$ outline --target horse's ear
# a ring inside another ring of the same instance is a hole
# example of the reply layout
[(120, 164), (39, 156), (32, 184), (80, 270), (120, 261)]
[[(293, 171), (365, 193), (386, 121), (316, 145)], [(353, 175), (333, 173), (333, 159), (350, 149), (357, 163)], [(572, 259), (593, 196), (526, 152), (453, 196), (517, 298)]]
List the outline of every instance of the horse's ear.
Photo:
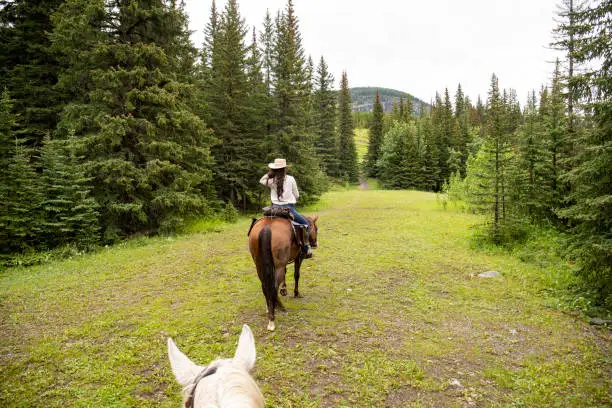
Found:
[(254, 337), (252, 332), (248, 325), (244, 324), (241, 335), (238, 342), (238, 346), (233, 360), (235, 362), (243, 365), (247, 371), (252, 370), (255, 364), (256, 358), (256, 353)]
[(171, 338), (168, 338), (168, 354), (173, 373), (177, 381), (183, 386), (187, 386), (199, 372), (202, 368), (195, 364), (185, 355), (179, 350)]
[(313, 222), (315, 222), (319, 219), (318, 215), (314, 215), (312, 219), (313, 219)]

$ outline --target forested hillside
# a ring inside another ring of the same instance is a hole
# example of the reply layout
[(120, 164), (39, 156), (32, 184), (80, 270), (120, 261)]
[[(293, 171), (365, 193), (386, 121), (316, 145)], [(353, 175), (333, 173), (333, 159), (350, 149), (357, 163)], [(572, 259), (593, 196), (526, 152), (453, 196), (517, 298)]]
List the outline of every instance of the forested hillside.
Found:
[(429, 105), (421, 100), (405, 92), (387, 88), (365, 87), (356, 87), (351, 89), (351, 95), (353, 102), (353, 110), (361, 112), (369, 112), (373, 110), (376, 92), (378, 91), (384, 112), (392, 112), (394, 104), (398, 105), (404, 103), (411, 105), (411, 109), (414, 114), (419, 114), (421, 110), (426, 109)]

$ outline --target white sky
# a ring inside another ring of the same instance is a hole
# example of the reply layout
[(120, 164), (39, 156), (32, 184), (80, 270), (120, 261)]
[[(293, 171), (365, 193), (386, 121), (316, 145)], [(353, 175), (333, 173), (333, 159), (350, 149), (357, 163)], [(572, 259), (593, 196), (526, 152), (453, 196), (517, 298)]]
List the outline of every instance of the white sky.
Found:
[[(293, 0), (306, 54), (311, 55), (316, 65), (323, 54), (338, 84), (342, 71), (347, 70), (350, 87), (373, 86), (391, 88), (407, 92), (427, 102), (447, 86), (452, 98), (460, 82), (464, 92), (474, 103), (479, 94), (485, 102), (492, 72), (498, 75), (501, 88), (515, 88), (522, 105), (531, 89), (538, 89), (551, 78), (555, 53), (548, 48), (554, 23), (553, 19), (558, 0), (300, 0)], [(255, 26), (260, 32), (266, 9), (275, 17), (277, 11), (285, 8), (287, 0), (238, 0), (240, 13), (250, 27)], [(195, 45), (200, 47), (203, 37), (202, 30), (208, 21), (212, 0), (185, 0)], [(223, 10), (226, 0), (217, 0), (217, 10)]]

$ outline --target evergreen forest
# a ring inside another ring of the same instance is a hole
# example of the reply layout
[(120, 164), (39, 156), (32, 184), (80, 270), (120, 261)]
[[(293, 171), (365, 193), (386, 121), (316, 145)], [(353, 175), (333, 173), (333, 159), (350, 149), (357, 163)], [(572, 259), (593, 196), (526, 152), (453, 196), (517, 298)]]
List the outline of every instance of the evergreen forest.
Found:
[[(564, 241), (565, 255), (578, 265), (577, 271), (599, 304), (612, 307), (612, 116), (611, 1), (601, 0), (586, 4), (573, 0), (561, 0), (552, 45), (565, 56), (554, 64), (552, 82), (536, 86), (522, 107), (514, 90), (500, 88), (496, 74), (491, 75), (488, 95), (472, 102), (460, 88), (437, 93), (429, 105), (403, 94), (385, 111), (379, 91), (371, 101), (372, 112), (354, 112), (347, 72), (341, 72), (337, 81), (323, 57), (314, 60), (304, 48), (293, 0), (276, 13), (268, 11), (259, 28), (247, 27), (236, 0), (228, 0), (221, 10), (213, 0), (202, 45), (192, 45), (184, 2), (175, 0), (1, 0), (0, 5), (0, 201), (0, 255), (4, 264), (15, 264), (21, 256), (61, 248), (87, 250), (135, 236), (174, 233), (192, 219), (260, 209), (267, 197), (258, 182), (268, 163), (278, 156), (286, 158), (299, 184), (302, 204), (315, 202), (332, 184), (354, 183), (362, 176), (376, 178), (382, 188), (431, 191), (487, 217), (481, 234), (487, 242), (503, 245), (527, 239), (533, 224), (555, 230)], [(353, 131), (356, 125), (369, 128), (368, 152), (362, 163), (358, 163)]]

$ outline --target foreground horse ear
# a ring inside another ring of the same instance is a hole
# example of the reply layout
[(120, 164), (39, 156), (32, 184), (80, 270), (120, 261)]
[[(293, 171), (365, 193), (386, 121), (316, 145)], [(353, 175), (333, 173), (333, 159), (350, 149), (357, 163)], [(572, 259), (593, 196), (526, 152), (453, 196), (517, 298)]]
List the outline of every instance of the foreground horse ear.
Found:
[(314, 215), (312, 219), (313, 219), (313, 222), (315, 222), (319, 219), (318, 215)]
[(238, 342), (238, 346), (233, 360), (235, 362), (243, 365), (248, 371), (252, 370), (255, 364), (256, 358), (256, 353), (254, 337), (251, 330), (248, 325), (244, 324), (241, 335)]
[(185, 355), (179, 350), (171, 338), (168, 338), (168, 354), (173, 373), (177, 381), (183, 386), (187, 386), (191, 381), (202, 369), (194, 363)]

